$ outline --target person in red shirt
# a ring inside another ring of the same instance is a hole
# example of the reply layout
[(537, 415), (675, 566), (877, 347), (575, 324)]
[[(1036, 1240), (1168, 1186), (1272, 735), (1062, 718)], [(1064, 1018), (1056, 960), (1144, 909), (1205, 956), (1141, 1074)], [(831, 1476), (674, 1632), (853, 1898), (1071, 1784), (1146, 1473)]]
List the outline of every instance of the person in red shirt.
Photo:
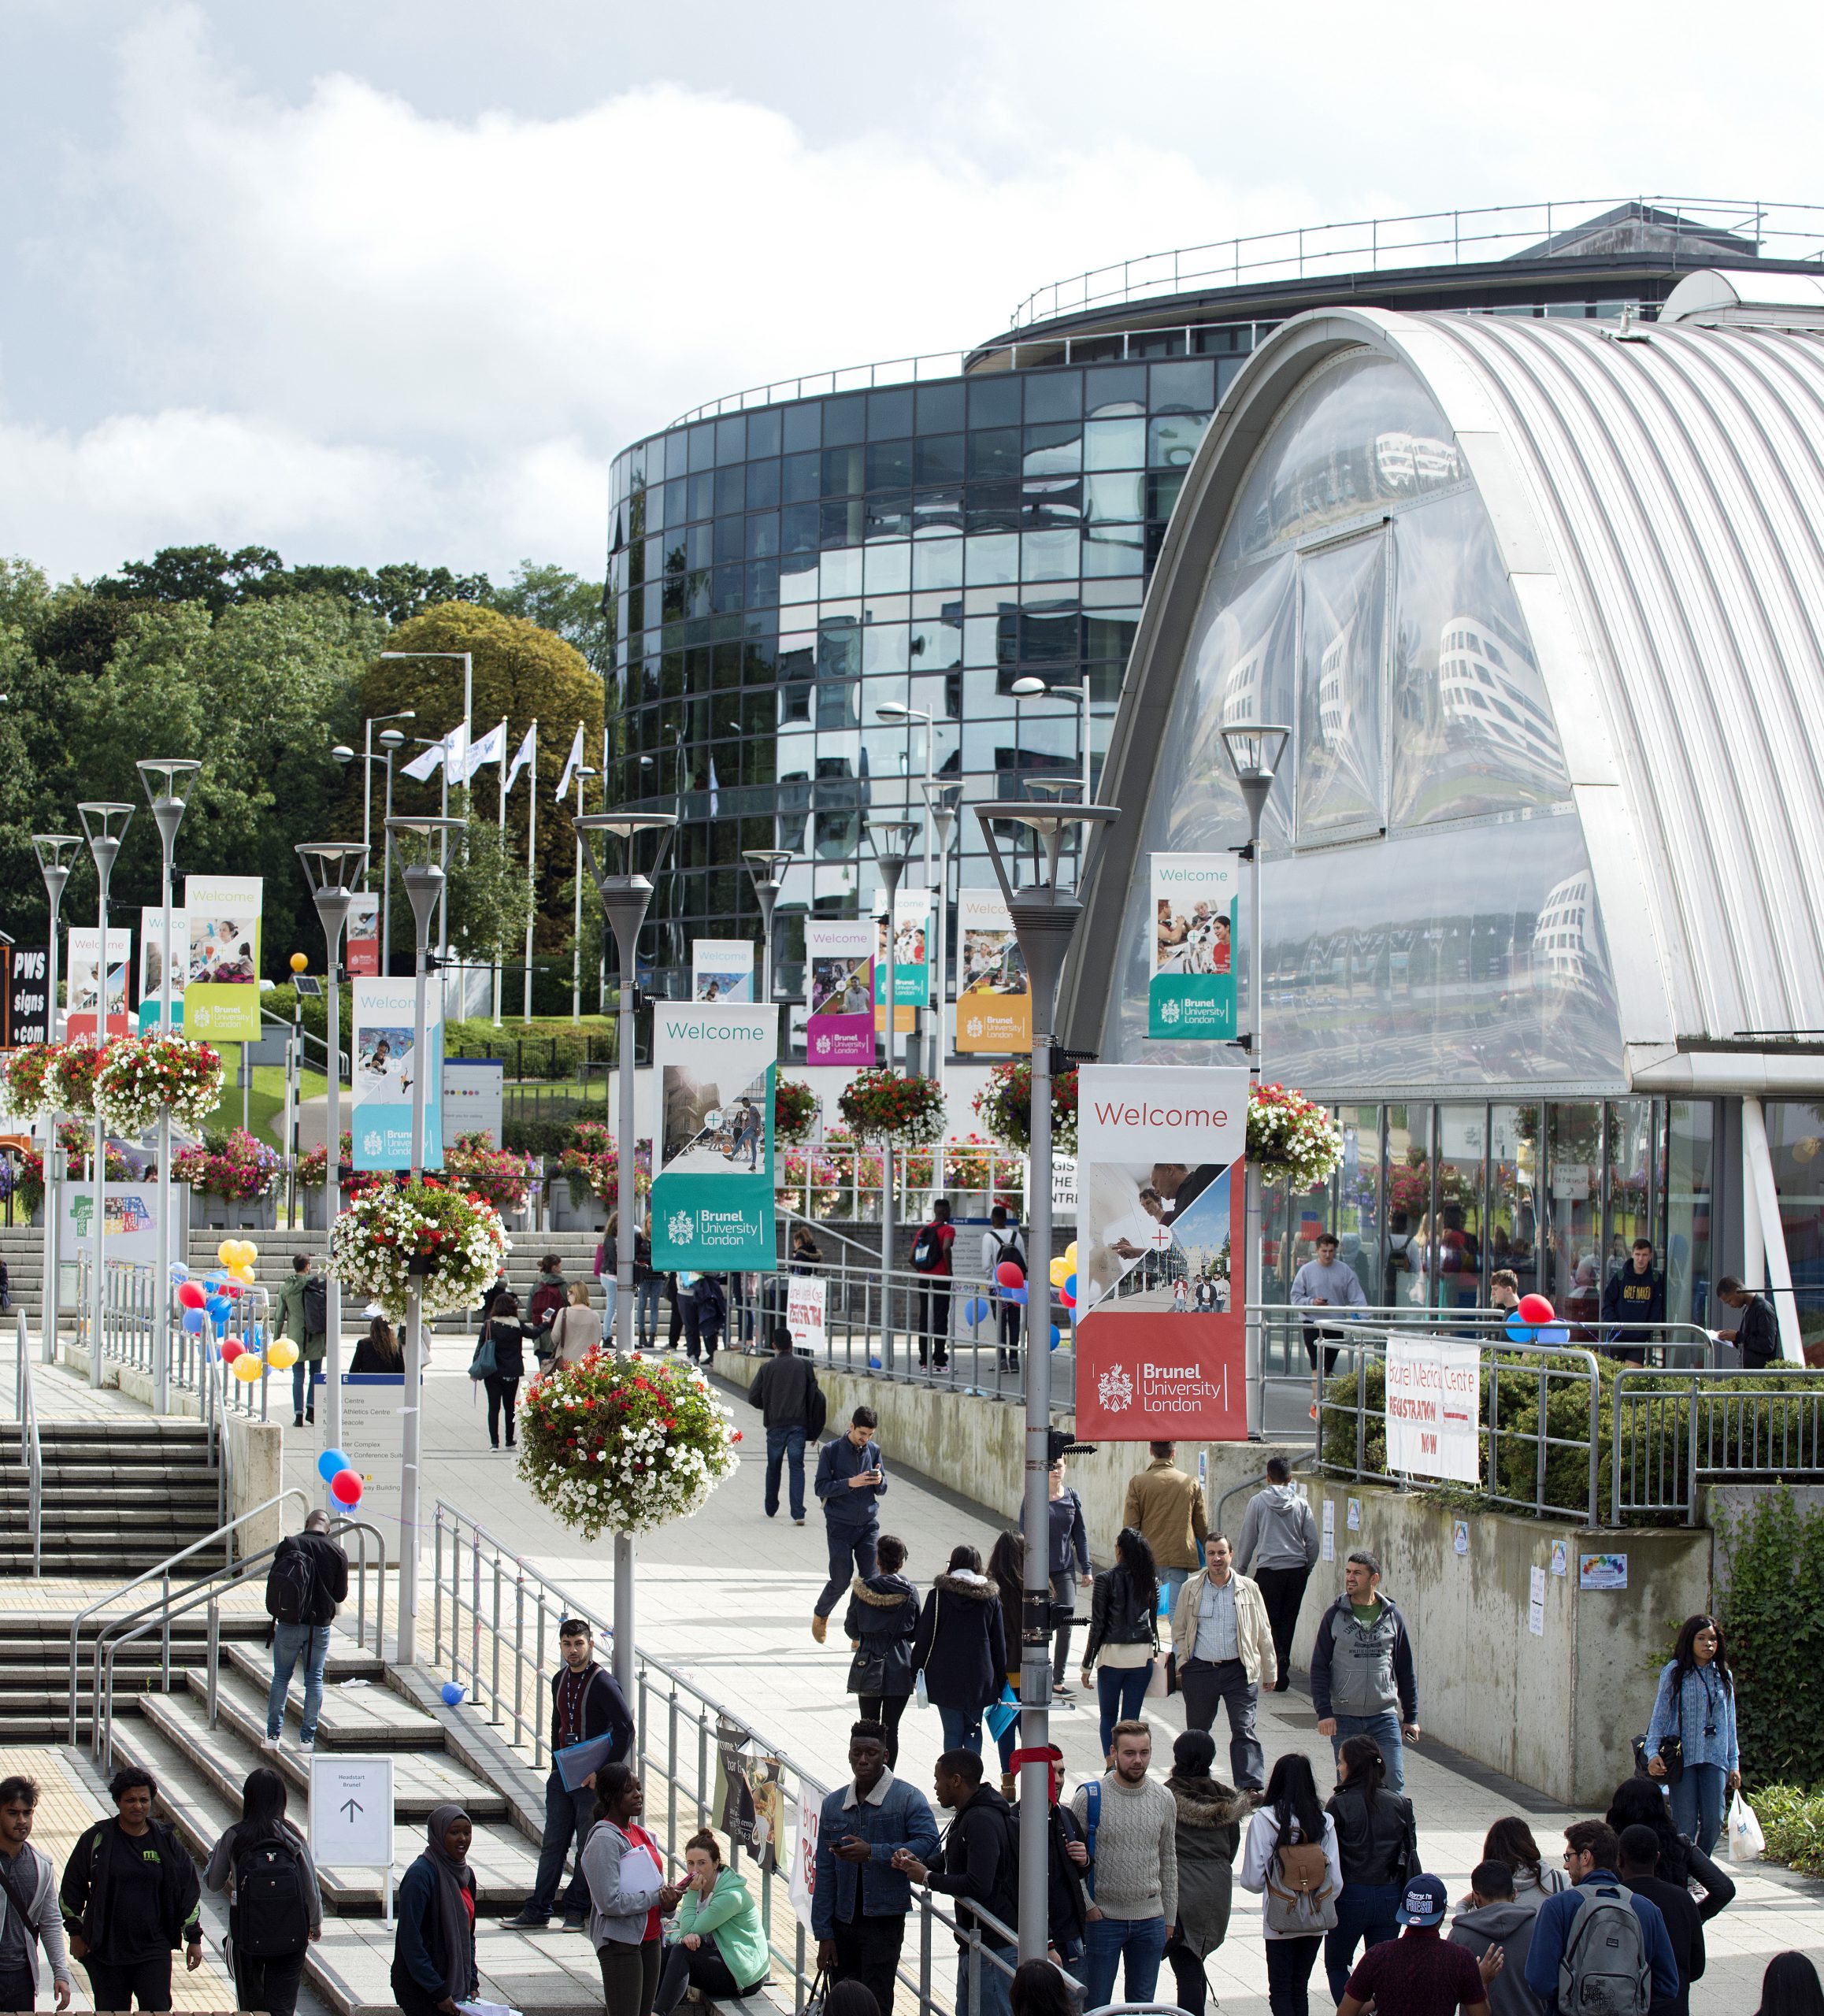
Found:
[(951, 1296), (953, 1273), (952, 1251), (955, 1236), (950, 1204), (941, 1197), (932, 1205), (931, 1217), (914, 1236), (911, 1252), (912, 1270), (925, 1277), (921, 1292), (919, 1362), (924, 1367), (929, 1358), (938, 1369), (947, 1367)]
[(1502, 1948), (1492, 1946), (1481, 1959), (1440, 1939), (1439, 1929), (1448, 1910), (1448, 1892), (1441, 1878), (1422, 1873), (1408, 1879), (1396, 1918), (1407, 1929), (1399, 1939), (1370, 1948), (1351, 1973), (1337, 2016), (1357, 2016), (1372, 2003), (1377, 2016), (1451, 2016), (1459, 2007), (1469, 2016), (1488, 2016), (1487, 1984), (1503, 1968)]

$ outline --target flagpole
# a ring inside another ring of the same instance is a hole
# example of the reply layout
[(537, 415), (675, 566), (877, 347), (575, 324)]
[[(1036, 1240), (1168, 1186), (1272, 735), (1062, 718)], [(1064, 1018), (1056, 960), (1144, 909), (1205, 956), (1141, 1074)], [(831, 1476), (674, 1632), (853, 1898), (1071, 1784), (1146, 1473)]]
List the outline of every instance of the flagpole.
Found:
[[(575, 898), (573, 949), (573, 1025), (580, 1023), (580, 936), (582, 927), (582, 884), (583, 868), (581, 829), (576, 830), (574, 880)], [(584, 780), (580, 771), (576, 778), (576, 817), (583, 816)]]
[[(498, 827), (501, 859), (503, 867), (506, 861), (505, 832), (506, 813), (508, 759), (506, 750), (508, 720), (503, 717), (499, 724), (501, 747), (498, 767), (499, 782)], [(497, 933), (492, 980), (492, 1019), (495, 1028), (502, 1027), (503, 941)]]
[(532, 752), (530, 766), (527, 877), (530, 899), (525, 933), (522, 1021), (529, 1025), (532, 1010), (534, 928), (536, 895), (536, 845), (538, 783), (537, 765), (537, 721), (535, 717), (531, 725)]

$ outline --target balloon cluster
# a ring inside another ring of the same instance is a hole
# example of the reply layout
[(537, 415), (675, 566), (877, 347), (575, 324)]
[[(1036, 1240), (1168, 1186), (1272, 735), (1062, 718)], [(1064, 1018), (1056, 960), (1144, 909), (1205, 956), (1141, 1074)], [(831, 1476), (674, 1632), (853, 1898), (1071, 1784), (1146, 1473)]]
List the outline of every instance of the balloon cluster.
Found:
[[(232, 1239), (222, 1240), (217, 1249), (218, 1267), (198, 1281), (191, 1278), (189, 1269), (180, 1262), (172, 1265), (171, 1275), (185, 1331), (200, 1335), (206, 1321), (220, 1332), (232, 1319), (235, 1302), (255, 1282), (258, 1248), (253, 1241)], [(264, 1359), (258, 1354), (263, 1340), (261, 1325), (247, 1325), (243, 1339), (228, 1338), (221, 1347), (221, 1358), (237, 1380), (249, 1384), (258, 1379), (268, 1364), (277, 1370), (287, 1369), (297, 1360), (297, 1346), (286, 1340), (278, 1340), (268, 1348)]]
[(347, 1455), (339, 1449), (325, 1448), (319, 1455), (317, 1466), (320, 1477), (328, 1484), (331, 1495), (339, 1506), (351, 1509), (359, 1504), (364, 1488), (362, 1476), (353, 1467)]
[(1567, 1344), (1570, 1335), (1567, 1326), (1556, 1321), (1554, 1306), (1548, 1297), (1537, 1293), (1529, 1293), (1522, 1297), (1516, 1308), (1508, 1316), (1505, 1327), (1507, 1336), (1522, 1347), (1538, 1344), (1550, 1346)]
[[(1075, 1310), (1077, 1291), (1077, 1244), (1073, 1240), (1063, 1255), (1051, 1260), (1048, 1279), (1067, 1310)], [(1021, 1306), (1028, 1303), (1029, 1293), (1026, 1275), (1018, 1262), (1003, 1258), (995, 1269), (995, 1280), (1002, 1301)], [(973, 1327), (987, 1319), (993, 1305), (986, 1299), (975, 1296), (964, 1305), (963, 1319)], [(1050, 1348), (1057, 1350), (1063, 1340), (1058, 1325), (1050, 1325)]]

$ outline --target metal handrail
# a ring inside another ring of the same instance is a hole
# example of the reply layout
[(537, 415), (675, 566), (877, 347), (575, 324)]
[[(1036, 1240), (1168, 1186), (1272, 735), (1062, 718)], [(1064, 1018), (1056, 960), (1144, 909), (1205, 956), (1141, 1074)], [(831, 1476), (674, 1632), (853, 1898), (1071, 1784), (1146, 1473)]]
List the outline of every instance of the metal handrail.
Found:
[(1627, 1513), (1683, 1513), (1688, 1525), (1698, 1523), (1700, 1480), (1707, 1477), (1777, 1475), (1782, 1478), (1824, 1476), (1824, 1375), (1783, 1363), (1763, 1369), (1626, 1369), (1617, 1376), (1612, 1404), (1611, 1521), (1618, 1528)]
[(43, 1467), (41, 1439), (32, 1380), (26, 1314), (22, 1308), (17, 1316), (15, 1360), (15, 1401), (28, 1482), (28, 1515), (32, 1556), (32, 1573), (35, 1579), (41, 1575), (43, 1527)]

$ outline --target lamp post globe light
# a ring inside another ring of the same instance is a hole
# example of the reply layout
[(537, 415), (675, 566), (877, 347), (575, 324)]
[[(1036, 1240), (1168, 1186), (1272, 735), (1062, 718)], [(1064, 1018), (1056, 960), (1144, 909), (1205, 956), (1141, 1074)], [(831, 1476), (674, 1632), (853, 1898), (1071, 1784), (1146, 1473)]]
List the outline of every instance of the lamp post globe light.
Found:
[[(98, 874), (98, 962), (96, 1043), (99, 1049), (106, 1041), (109, 969), (107, 938), (109, 884), (113, 868), (135, 809), (132, 804), (90, 800), (78, 804), (78, 813)], [(102, 1384), (102, 1318), (104, 1277), (106, 1199), (105, 1151), (106, 1123), (98, 1100), (94, 1120), (91, 1211), (90, 1219), (92, 1240), (89, 1304), (90, 1384), (98, 1390)]]
[[(1262, 927), (1261, 836), (1263, 813), (1292, 731), (1281, 724), (1234, 724), (1222, 728), (1225, 749), (1248, 810), (1251, 836), (1244, 857), (1250, 862), (1249, 994), (1251, 1028), (1238, 1039), (1248, 1052), (1254, 1084), (1264, 1084), (1264, 1014)], [(1262, 1188), (1258, 1169), (1251, 1159), (1247, 1168), (1244, 1236), (1251, 1291), (1244, 1335), (1249, 1436), (1259, 1437), (1262, 1432), (1261, 1374), (1263, 1344), (1260, 1306), (1263, 1284), (1260, 1271), (1262, 1223)]]
[(774, 920), (777, 905), (784, 889), (784, 870), (795, 858), (791, 850), (780, 849), (751, 849), (743, 850), (757, 899), (762, 909), (763, 925), (762, 997), (768, 1004), (774, 1001)]
[[(160, 836), (161, 854), (161, 954), (158, 1022), (161, 1033), (170, 1034), (172, 1028), (172, 932), (175, 841), (201, 765), (195, 759), (141, 759), (137, 765)], [(161, 1109), (158, 1122), (156, 1151), (158, 1188), (157, 1240), (158, 1258), (154, 1290), (159, 1314), (153, 1339), (154, 1412), (169, 1412), (171, 1312), (172, 1306), (172, 1264), (174, 1257), (172, 1226), (171, 1128), (169, 1109)]]
[[(33, 835), (33, 843), (46, 891), (49, 914), (45, 1036), (47, 1043), (57, 1041), (59, 976), (59, 936), (61, 902), (76, 852), (83, 843), (80, 836), (45, 833)], [(62, 1158), (57, 1140), (56, 1114), (46, 1116), (47, 1138), (44, 1156), (44, 1280), (42, 1301), (40, 1353), (43, 1362), (54, 1361), (57, 1312)]]
[[(974, 807), (1028, 970), (1032, 1019), (1029, 1214), (1023, 1523), (1029, 1535), (1047, 1531), (1051, 1379), (1049, 1271), (1052, 1243), (1052, 1049), (1057, 995), (1063, 961), (1084, 909), (1080, 895), (1084, 850), (1079, 849), (1075, 887), (1062, 885), (1063, 842), (1070, 831), (1109, 826), (1121, 816), (1114, 807), (999, 801)], [(1046, 1957), (1048, 1922), (1048, 1725), (1051, 1688), (1048, 1632), (1050, 1585), (1045, 1552), (1032, 1545), (1026, 1551), (1020, 1666), (1020, 1747), (1028, 1758), (1021, 1766), (1018, 1951), (1021, 1962)], [(1032, 882), (1018, 886), (1019, 857), (995, 828), (1007, 822), (1028, 829), (1035, 842)]]
[(1038, 676), (1029, 675), (1014, 680), (1009, 690), (1019, 698), (1047, 697), (1070, 702), (1078, 710), (1082, 802), (1088, 803), (1092, 792), (1089, 695), (1087, 685), (1052, 685)]
[[(887, 1000), (884, 1021), (884, 1056), (888, 1069), (894, 1065), (896, 1047), (896, 965), (895, 936), (895, 899), (919, 828), (914, 821), (869, 821), (866, 830), (884, 888), (884, 959), (878, 963), (885, 971)], [(894, 1368), (894, 1327), (891, 1303), (895, 1239), (895, 1172), (892, 1140), (882, 1137), (880, 1358), (883, 1369), (891, 1373)]]
[[(633, 1281), (637, 1227), (634, 1030), (639, 935), (678, 822), (676, 815), (620, 810), (576, 817), (576, 833), (617, 947), (620, 983), (617, 1010), (617, 1152), (616, 1277), (617, 1347), (624, 1354), (633, 1355), (637, 1338)], [(613, 1659), (616, 1679), (629, 1700), (635, 1681), (635, 1551), (632, 1535), (617, 1532), (614, 1537)], [(597, 835), (620, 840), (622, 872), (604, 876), (595, 848)], [(658, 836), (651, 874), (639, 873), (634, 867), (636, 841), (643, 833)]]
[[(386, 823), (389, 853), (397, 858), (399, 870), (412, 910), (415, 928), (413, 1055), (418, 1066), (413, 1080), (410, 1180), (415, 1186), (423, 1176), (425, 1124), (427, 994), (431, 921), (447, 885), (444, 854), (451, 839), (458, 837), (468, 823), (463, 818), (389, 817)], [(422, 1439), (421, 1392), (424, 1362), (422, 1290), (415, 1277), (408, 1291), (400, 1510), (400, 1575), (397, 1656), (402, 1665), (413, 1663), (420, 1545), (419, 1498)], [(339, 1155), (339, 1140), (332, 1145), (332, 1156)]]
[[(342, 940), (352, 899), (369, 867), (369, 850), (365, 844), (323, 842), (295, 845), (324, 933), (326, 948), (326, 1162), (323, 1192), (325, 1233), (332, 1229), (341, 1206), (339, 1174), (340, 1078), (339, 984)], [(328, 1271), (325, 1285), (325, 1347), (321, 1424), (324, 1448), (339, 1448), (342, 1438), (340, 1282)], [(324, 1503), (328, 1506), (327, 1480), (323, 1482)]]

